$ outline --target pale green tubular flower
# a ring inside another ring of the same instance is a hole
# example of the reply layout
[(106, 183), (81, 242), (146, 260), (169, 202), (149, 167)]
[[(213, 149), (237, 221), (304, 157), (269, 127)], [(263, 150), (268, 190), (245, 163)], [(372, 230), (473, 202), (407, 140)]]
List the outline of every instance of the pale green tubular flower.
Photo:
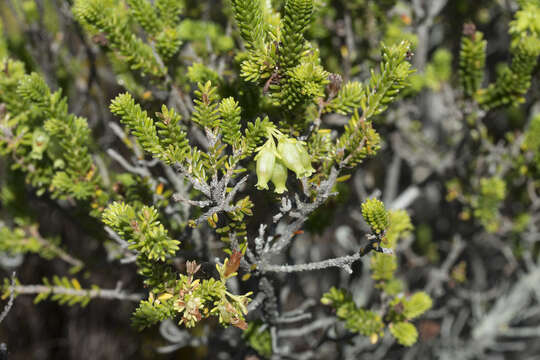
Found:
[(275, 187), (275, 193), (281, 194), (286, 191), (287, 191), (286, 184), (288, 173), (287, 167), (278, 159), (275, 163), (272, 175), (271, 180)]
[(259, 189), (269, 189), (267, 184), (272, 177), (272, 175), (276, 161), (276, 148), (273, 139), (269, 139), (260, 149), (258, 153), (255, 157), (256, 163), (256, 171), (258, 179), (256, 186)]
[(285, 166), (296, 173), (297, 178), (309, 176), (313, 173), (313, 171), (307, 150), (303, 144), (295, 139), (283, 137), (279, 139), (277, 150), (280, 158)]
[(308, 177), (312, 175), (315, 171), (311, 164), (311, 157), (306, 148), (302, 143), (298, 142), (297, 143), (297, 147), (299, 151), (301, 157), (301, 161), (305, 171), (304, 176)]

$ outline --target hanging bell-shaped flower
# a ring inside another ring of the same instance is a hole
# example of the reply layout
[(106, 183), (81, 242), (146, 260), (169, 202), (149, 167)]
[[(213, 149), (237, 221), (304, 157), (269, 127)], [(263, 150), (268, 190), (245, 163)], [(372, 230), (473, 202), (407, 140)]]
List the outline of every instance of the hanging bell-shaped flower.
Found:
[(297, 147), (300, 154), (301, 159), (304, 170), (305, 171), (304, 176), (308, 177), (312, 175), (315, 171), (311, 164), (311, 157), (307, 150), (306, 146), (299, 142), (297, 142)]
[(296, 173), (297, 177), (301, 178), (304, 172), (304, 168), (302, 164), (301, 156), (296, 145), (297, 140), (289, 138), (283, 137), (279, 139), (277, 150), (284, 165), (291, 170)]
[(284, 165), (291, 170), (296, 173), (297, 178), (301, 178), (306, 176), (310, 176), (313, 172), (307, 150), (303, 144), (295, 139), (283, 137), (279, 141), (277, 150)]
[(269, 189), (267, 184), (272, 177), (274, 167), (276, 160), (276, 148), (273, 139), (269, 139), (260, 149), (258, 153), (255, 157), (256, 163), (256, 170), (258, 181), (256, 185), (257, 189)]
[(272, 175), (271, 180), (275, 187), (275, 193), (281, 194), (286, 191), (287, 191), (286, 184), (288, 173), (287, 167), (279, 160), (277, 160), (274, 166)]

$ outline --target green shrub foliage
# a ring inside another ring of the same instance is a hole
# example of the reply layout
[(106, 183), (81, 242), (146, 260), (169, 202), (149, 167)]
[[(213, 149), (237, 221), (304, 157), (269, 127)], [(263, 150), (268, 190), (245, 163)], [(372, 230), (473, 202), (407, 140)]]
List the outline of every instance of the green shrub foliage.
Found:
[[(264, 358), (295, 358), (287, 340), (320, 330), (325, 336), (308, 344), (345, 340), (360, 349), (361, 336), (374, 346), (404, 348), (428, 338), (422, 318), (436, 304), (442, 290), (467, 282), (465, 260), (455, 266), (461, 247), (446, 262), (438, 256), (451, 247), (440, 247), (424, 221), (445, 225), (442, 237), (448, 237), (448, 228), (485, 239), (527, 231), (536, 218), (526, 211), (538, 211), (538, 197), (529, 199), (540, 187), (540, 114), (524, 119), (515, 108), (528, 100), (540, 53), (540, 2), (522, 0), (509, 25), (508, 63), (490, 69), (489, 38), (472, 23), (466, 23), (455, 41), (461, 45), (457, 54), (442, 46), (415, 59), (415, 50), (427, 45), (411, 29), (433, 26), (438, 9), (419, 12), (420, 5), (401, 1), (227, 0), (214, 9), (212, 3), (183, 0), (77, 0), (64, 2), (24, 0), (8, 7), (0, 3), (0, 14), (13, 14), (22, 26), (19, 31), (0, 29), (0, 148), (1, 162), (0, 253), (39, 257), (68, 264), (67, 274), (46, 275), (41, 284), (23, 284), (20, 278), (4, 277), (3, 296), (35, 295), (35, 303), (46, 300), (83, 306), (98, 299), (133, 301), (132, 325), (140, 330), (173, 322), (189, 338), (199, 340), (181, 346), (233, 342)], [(42, 229), (43, 215), (35, 212), (34, 202), (59, 209), (97, 243), (94, 254), (73, 254), (63, 237)], [(129, 268), (140, 279), (127, 289), (102, 289), (91, 276), (99, 264)], [(442, 186), (428, 187), (427, 183), (440, 180), (448, 193), (437, 205), (449, 207), (438, 219), (417, 220), (405, 210), (418, 198), (437, 197)], [(447, 118), (425, 125), (412, 104), (420, 98), (430, 106), (430, 94), (441, 96)], [(316, 231), (331, 239), (328, 223), (335, 221), (356, 229), (351, 239), (329, 240), (323, 246), (310, 238)], [(37, 28), (51, 41), (49, 53), (36, 57), (22, 39)], [(299, 287), (304, 273), (317, 271), (329, 277), (311, 278), (323, 290), (282, 291), (289, 281)], [(408, 281), (407, 266), (433, 269), (425, 280)], [(505, 245), (504, 256), (518, 264), (525, 245)], [(317, 298), (290, 312), (284, 304), (289, 296)], [(475, 299), (472, 290), (459, 290), (461, 302), (444, 305), (451, 308)], [(499, 128), (489, 122), (500, 114), (512, 118)], [(424, 136), (435, 128), (449, 133), (436, 137)], [(338, 218), (345, 213), (354, 220), (354, 225)], [(521, 200), (516, 206), (509, 205), (511, 196)], [(69, 26), (71, 33), (61, 33), (59, 26)], [(339, 268), (341, 281), (329, 268)], [(311, 252), (306, 249), (320, 245), (323, 250)], [(94, 261), (106, 251), (109, 259)], [(523, 260), (531, 267), (532, 255)], [(348, 273), (362, 278), (359, 284)], [(398, 181), (401, 174), (412, 179)]]

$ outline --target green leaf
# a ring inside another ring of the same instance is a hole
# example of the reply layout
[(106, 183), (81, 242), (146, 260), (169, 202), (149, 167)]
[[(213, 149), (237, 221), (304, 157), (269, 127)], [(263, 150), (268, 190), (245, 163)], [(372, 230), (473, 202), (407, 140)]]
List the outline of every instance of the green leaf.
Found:
[(418, 337), (418, 333), (416, 328), (413, 324), (406, 322), (398, 322), (389, 326), (391, 334), (395, 337), (400, 344), (406, 346), (411, 346), (416, 343)]
[(417, 292), (408, 300), (404, 302), (404, 311), (403, 313), (407, 319), (412, 319), (418, 317), (432, 307), (432, 300), (428, 294), (424, 292)]
[(263, 357), (270, 358), (272, 354), (272, 341), (271, 334), (268, 328), (265, 330), (261, 329), (262, 323), (249, 322), (248, 329), (246, 329), (242, 335), (243, 338), (246, 339), (250, 346), (255, 350)]
[(264, 44), (264, 40), (265, 36), (264, 31), (264, 23), (262, 3), (261, 0), (232, 0), (232, 9), (242, 37), (245, 42), (247, 48), (262, 48)]
[(388, 212), (389, 216), (389, 227), (386, 233), (385, 239), (383, 240), (385, 243), (385, 247), (394, 248), (398, 239), (409, 232), (409, 231), (414, 229), (409, 216), (405, 210), (391, 210)]
[(377, 253), (372, 256), (371, 261), (372, 278), (375, 280), (389, 280), (393, 278), (394, 273), (397, 268), (396, 258), (392, 255), (380, 253)]
[(474, 26), (473, 24), (466, 24), (464, 30), (470, 29), (471, 34), (464, 34), (462, 38), (459, 62), (459, 74), (461, 86), (465, 95), (472, 98), (476, 93), (482, 84), (484, 77), (486, 53), (487, 41), (483, 39), (483, 34), (480, 32), (473, 32)]

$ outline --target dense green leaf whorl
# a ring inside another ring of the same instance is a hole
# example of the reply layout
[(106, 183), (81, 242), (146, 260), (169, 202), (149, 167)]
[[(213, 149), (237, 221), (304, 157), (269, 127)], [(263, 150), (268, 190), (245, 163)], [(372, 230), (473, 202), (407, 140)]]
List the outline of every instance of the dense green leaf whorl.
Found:
[(375, 198), (373, 198), (365, 201), (362, 205), (362, 215), (371, 228), (373, 232), (379, 234), (384, 232), (389, 226), (389, 216), (382, 201)]
[(464, 27), (464, 35), (462, 38), (459, 63), (459, 68), (460, 82), (465, 95), (469, 97), (473, 97), (481, 86), (484, 78), (484, 74), (485, 66), (487, 41), (483, 39), (483, 35), (481, 32), (475, 31), (475, 26), (472, 24), (466, 24)]

